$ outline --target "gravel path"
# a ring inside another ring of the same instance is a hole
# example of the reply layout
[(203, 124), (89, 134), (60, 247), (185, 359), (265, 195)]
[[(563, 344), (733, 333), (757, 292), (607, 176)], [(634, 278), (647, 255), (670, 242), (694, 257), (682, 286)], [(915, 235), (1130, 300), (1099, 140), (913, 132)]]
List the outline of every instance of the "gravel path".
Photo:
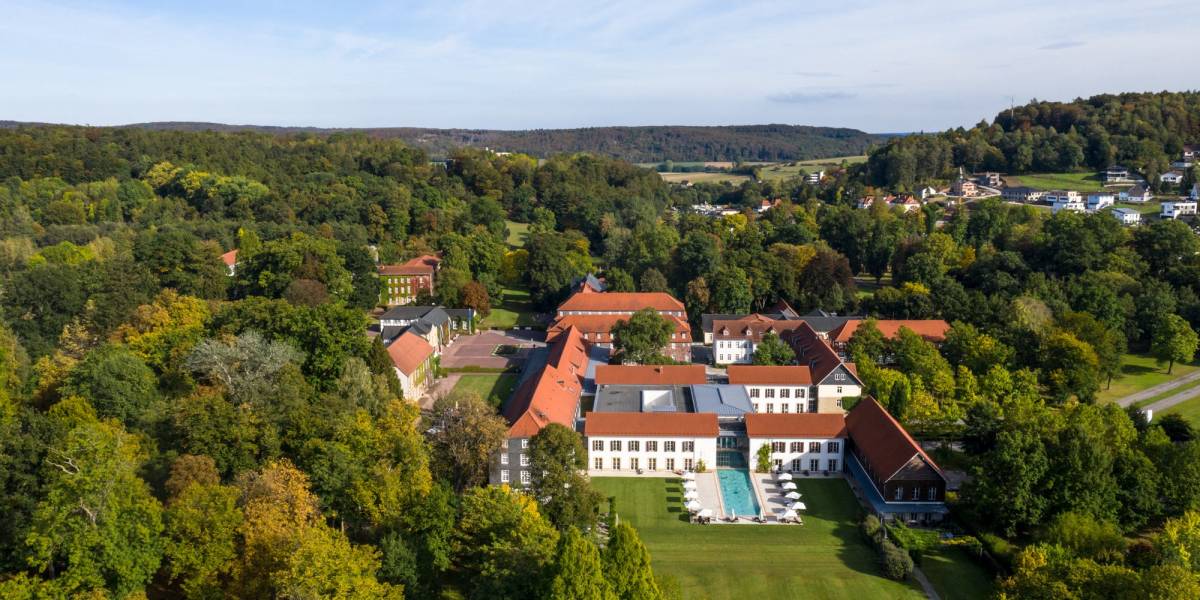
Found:
[[(1139, 402), (1168, 392), (1171, 390), (1186, 384), (1200, 379), (1200, 371), (1196, 371), (1188, 375), (1154, 386), (1133, 394), (1124, 397), (1117, 400), (1118, 405), (1125, 407)], [(1155, 403), (1164, 402), (1173, 398), (1174, 396)], [(1194, 390), (1190, 390), (1184, 393), (1196, 392)]]

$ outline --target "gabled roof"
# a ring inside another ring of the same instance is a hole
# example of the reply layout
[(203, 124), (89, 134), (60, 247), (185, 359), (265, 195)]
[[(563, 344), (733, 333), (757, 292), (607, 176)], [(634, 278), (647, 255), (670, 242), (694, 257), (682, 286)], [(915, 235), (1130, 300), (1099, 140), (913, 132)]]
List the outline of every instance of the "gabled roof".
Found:
[[(900, 328), (906, 328), (919, 335), (929, 341), (940, 343), (945, 340), (945, 334), (951, 327), (945, 320), (877, 320), (877, 327), (886, 339), (893, 339), (898, 335)], [(841, 327), (830, 332), (830, 339), (839, 342), (849, 342), (857, 329), (863, 322), (862, 320), (846, 321)]]
[(728, 365), (727, 372), (729, 383), (741, 385), (813, 385), (812, 372), (808, 366), (770, 366), (748, 365)]
[(233, 249), (221, 255), (221, 259), (227, 267), (232, 267), (236, 265), (237, 261), (238, 249)]
[(378, 318), (381, 320), (390, 320), (413, 321), (419, 319), (439, 307), (430, 305), (428, 306), (416, 306), (409, 305), (405, 306), (396, 306), (389, 309)]
[[(612, 314), (610, 315), (566, 315), (557, 318), (547, 330), (547, 339), (552, 340), (564, 331), (573, 328), (577, 329), (582, 333), (591, 334), (610, 333), (612, 329), (619, 321), (628, 321), (631, 315), (623, 314)], [(690, 340), (690, 326), (684, 319), (671, 315), (662, 315), (674, 324), (673, 341), (678, 341), (683, 336)]]
[(441, 259), (435, 255), (423, 255), (398, 265), (378, 265), (378, 271), (380, 275), (411, 275), (432, 274), (439, 266)]
[(748, 437), (795, 438), (833, 438), (846, 436), (846, 418), (841, 414), (806, 413), (774, 414), (753, 413), (745, 415), (745, 424)]
[(405, 332), (388, 346), (387, 351), (395, 367), (407, 376), (413, 374), (417, 369), (434, 351), (433, 347), (423, 338), (411, 332)]
[(786, 336), (785, 340), (791, 344), (797, 355), (797, 360), (800, 364), (808, 366), (812, 374), (812, 382), (819, 384), (825, 381), (828, 376), (840, 367), (845, 367), (854, 377), (857, 383), (861, 384), (858, 379), (853, 363), (844, 363), (841, 358), (828, 342), (818, 336), (816, 332), (808, 323), (804, 324)]
[(800, 325), (801, 321), (785, 320), (778, 320), (758, 314), (753, 314), (737, 320), (717, 320), (713, 322), (713, 334), (715, 339), (749, 339), (756, 342), (761, 340), (766, 333), (772, 332), (778, 335), (796, 328)]
[(886, 409), (873, 398), (865, 396), (846, 416), (846, 426), (850, 437), (873, 473), (883, 481), (889, 479), (916, 457), (928, 464), (940, 477), (944, 476), (937, 464), (927, 455), (909, 434), (890, 414)]
[(569, 329), (548, 345), (547, 361), (540, 371), (527, 379), (520, 385), (504, 408), (503, 415), (510, 425), (508, 434), (510, 438), (532, 437), (552, 422), (573, 428), (588, 362), (587, 348), (579, 331), (575, 329)]
[(680, 312), (685, 310), (684, 304), (667, 293), (657, 292), (620, 292), (586, 293), (577, 292), (571, 296), (558, 307), (558, 311), (622, 311), (631, 313), (644, 308), (652, 308), (661, 312), (667, 311)]
[(585, 435), (592, 436), (602, 435), (716, 437), (719, 432), (717, 415), (712, 413), (677, 413), (673, 412), (655, 413), (629, 413), (611, 412), (603, 413), (591, 412), (586, 415), (584, 430)]
[(702, 365), (601, 365), (596, 367), (594, 378), (596, 385), (674, 385), (703, 384), (707, 382), (706, 375), (706, 368)]

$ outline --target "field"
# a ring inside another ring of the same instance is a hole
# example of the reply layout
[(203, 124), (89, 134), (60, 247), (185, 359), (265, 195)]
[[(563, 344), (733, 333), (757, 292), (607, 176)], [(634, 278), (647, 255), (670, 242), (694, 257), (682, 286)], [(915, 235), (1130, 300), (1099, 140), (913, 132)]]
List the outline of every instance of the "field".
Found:
[(749, 177), (745, 175), (720, 172), (661, 172), (659, 173), (663, 180), (669, 183), (680, 183), (684, 182), (697, 183), (713, 183), (728, 182), (734, 185), (739, 185), (743, 182), (749, 180)]
[(867, 157), (863, 156), (851, 156), (801, 161), (794, 163), (778, 163), (763, 167), (760, 172), (763, 180), (781, 180), (798, 176), (800, 171), (811, 172), (819, 170), (829, 170), (835, 167), (840, 167), (843, 161), (849, 164), (865, 162)]
[(518, 375), (513, 373), (491, 373), (487, 374), (463, 374), (454, 387), (452, 391), (467, 391), (476, 393), (490, 405), (499, 408), (511, 395), (517, 384)]
[(615, 496), (618, 515), (637, 527), (650, 552), (656, 572), (677, 578), (685, 598), (773, 600), (779, 598), (847, 599), (860, 600), (871, 598), (916, 599), (924, 597), (916, 583), (900, 583), (885, 578), (881, 573), (875, 551), (868, 546), (857, 526), (860, 509), (844, 480), (799, 480), (798, 487), (810, 509), (804, 515), (804, 526), (690, 525), (680, 505), (681, 488), (677, 480), (654, 478), (594, 478), (594, 485), (607, 496)]
[(1156, 200), (1144, 203), (1118, 203), (1114, 204), (1114, 208), (1128, 208), (1136, 210), (1143, 215), (1143, 221), (1145, 221), (1145, 215), (1155, 215), (1161, 213), (1161, 202)]
[(1126, 354), (1122, 359), (1121, 375), (1113, 380), (1111, 388), (1107, 389), (1101, 389), (1097, 397), (1098, 402), (1114, 401), (1123, 397), (1172, 380), (1179, 377), (1192, 373), (1198, 368), (1196, 364), (1176, 364), (1171, 374), (1166, 373), (1166, 365), (1159, 366), (1153, 357), (1145, 355)]
[(514, 248), (519, 248), (524, 247), (530, 224), (525, 223), (520, 223), (506, 220), (508, 235), (506, 240), (508, 245)]
[[(1198, 396), (1166, 409), (1162, 414), (1179, 414), (1188, 420), (1194, 428), (1200, 428), (1200, 396)], [(1163, 415), (1155, 414), (1156, 419)], [(1182, 391), (1182, 388), (1175, 391)]]
[(1099, 175), (1093, 172), (1086, 172), (1082, 173), (1059, 173), (1031, 174), (1005, 177), (1010, 187), (1017, 186), (1025, 186), (1041, 190), (1073, 190), (1082, 192), (1101, 191), (1105, 189)]

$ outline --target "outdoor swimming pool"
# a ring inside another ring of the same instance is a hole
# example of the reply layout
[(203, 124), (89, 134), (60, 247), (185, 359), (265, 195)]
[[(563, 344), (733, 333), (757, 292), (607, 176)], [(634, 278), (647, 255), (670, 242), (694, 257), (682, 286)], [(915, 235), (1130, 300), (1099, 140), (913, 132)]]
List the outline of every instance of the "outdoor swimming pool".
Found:
[(760, 509), (753, 489), (749, 471), (744, 469), (718, 469), (717, 473), (721, 492), (726, 512), (736, 513), (737, 516), (747, 516), (751, 517), (759, 515)]

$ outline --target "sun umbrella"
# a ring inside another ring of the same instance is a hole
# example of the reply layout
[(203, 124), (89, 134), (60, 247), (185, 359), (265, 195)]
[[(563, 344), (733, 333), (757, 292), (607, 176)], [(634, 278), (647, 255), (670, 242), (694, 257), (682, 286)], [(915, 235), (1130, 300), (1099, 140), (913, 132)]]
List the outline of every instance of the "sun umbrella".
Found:
[(785, 472), (778, 475), (777, 479), (781, 481), (790, 481), (794, 478), (793, 477), (790, 473)]
[(689, 481), (691, 480), (683, 482), (683, 487), (686, 489), (695, 489), (696, 487), (696, 482), (694, 481)]
[(781, 485), (781, 489), (788, 490), (795, 490), (797, 487), (795, 483), (791, 482), (786, 482)]
[(685, 480), (694, 480), (695, 478), (695, 473), (691, 472), (692, 471), (687, 471), (681, 476)]
[(699, 517), (707, 518), (713, 516), (713, 511), (710, 509), (701, 509), (698, 514)]
[(802, 495), (797, 492), (793, 491), (790, 491), (784, 496), (788, 499), (792, 500), (796, 500), (800, 498), (801, 496)]
[(804, 502), (797, 502), (792, 505), (792, 508), (799, 510), (806, 510), (806, 506)]
[(781, 516), (782, 519), (792, 519), (796, 518), (797, 514), (794, 510), (790, 509), (786, 509)]
[(696, 500), (691, 500), (684, 505), (688, 510), (693, 512), (697, 511), (701, 509), (701, 504)]
[(684, 500), (694, 500), (698, 498), (698, 493), (694, 490), (688, 490), (684, 495)]

